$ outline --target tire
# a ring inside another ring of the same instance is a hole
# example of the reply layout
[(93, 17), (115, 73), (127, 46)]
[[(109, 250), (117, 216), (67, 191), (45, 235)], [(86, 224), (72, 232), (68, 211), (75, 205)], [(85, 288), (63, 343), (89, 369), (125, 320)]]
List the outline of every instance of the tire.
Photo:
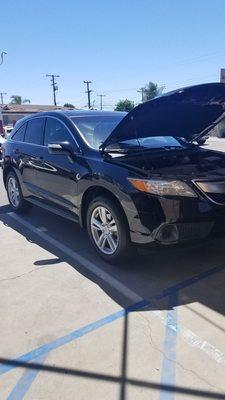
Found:
[(29, 203), (25, 201), (24, 197), (23, 197), (19, 181), (15, 173), (11, 171), (11, 172), (8, 173), (6, 180), (6, 187), (8, 199), (11, 206), (15, 212), (26, 212), (30, 207)]
[[(99, 197), (93, 200), (92, 200), (88, 207), (86, 224), (89, 237), (91, 244), (103, 259), (109, 262), (116, 263), (126, 258), (130, 244), (130, 239), (126, 220), (120, 208), (112, 200), (105, 197)], [(96, 243), (100, 241), (100, 245)]]

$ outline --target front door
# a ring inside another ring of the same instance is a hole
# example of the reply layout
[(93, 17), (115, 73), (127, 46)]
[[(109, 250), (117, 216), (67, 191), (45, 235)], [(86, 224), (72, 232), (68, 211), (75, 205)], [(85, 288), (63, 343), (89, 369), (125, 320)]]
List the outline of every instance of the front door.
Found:
[(56, 144), (60, 142), (67, 141), (74, 147), (74, 151), (76, 151), (76, 144), (71, 133), (64, 123), (55, 117), (47, 117), (45, 125), (44, 136), (44, 144), (42, 152), (42, 165), (36, 169), (36, 180), (42, 199), (44, 199), (46, 203), (53, 203), (57, 206), (62, 207), (74, 212), (77, 212), (76, 202), (77, 186), (76, 176), (79, 171), (79, 164), (66, 154), (50, 154), (48, 150), (48, 144)]

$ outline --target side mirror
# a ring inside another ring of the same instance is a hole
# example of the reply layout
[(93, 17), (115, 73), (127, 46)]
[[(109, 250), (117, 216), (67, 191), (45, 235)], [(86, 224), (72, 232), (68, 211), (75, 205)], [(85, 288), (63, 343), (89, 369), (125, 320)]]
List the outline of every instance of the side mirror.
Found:
[(60, 142), (56, 143), (52, 143), (48, 144), (48, 150), (50, 154), (59, 154), (74, 155), (74, 151), (73, 148), (69, 142)]

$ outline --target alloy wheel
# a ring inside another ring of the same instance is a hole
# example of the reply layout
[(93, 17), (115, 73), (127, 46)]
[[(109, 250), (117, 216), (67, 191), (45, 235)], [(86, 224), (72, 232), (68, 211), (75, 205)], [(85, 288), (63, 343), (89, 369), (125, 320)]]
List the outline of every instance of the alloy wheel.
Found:
[(11, 175), (8, 181), (8, 191), (9, 199), (12, 205), (16, 208), (19, 206), (20, 200), (20, 196), (19, 187), (16, 178), (15, 178), (12, 176)]
[(111, 213), (108, 209), (102, 206), (97, 206), (93, 211), (91, 217), (91, 232), (95, 243), (98, 248), (102, 253), (110, 255), (114, 253), (118, 247), (119, 239), (118, 228), (116, 222)]

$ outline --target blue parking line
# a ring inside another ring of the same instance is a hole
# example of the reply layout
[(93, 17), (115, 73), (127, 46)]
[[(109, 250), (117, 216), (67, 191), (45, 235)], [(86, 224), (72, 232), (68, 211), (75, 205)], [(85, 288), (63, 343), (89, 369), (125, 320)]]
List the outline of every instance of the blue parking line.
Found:
[[(7, 398), (7, 400), (22, 400), (27, 392), (31, 386), (36, 377), (39, 372), (39, 370), (31, 369), (26, 369), (23, 374), (11, 392)], [(45, 361), (46, 355), (37, 358), (36, 361), (41, 364)]]
[[(169, 385), (175, 388), (176, 378), (176, 344), (178, 331), (177, 318), (177, 311), (175, 307), (178, 305), (178, 297), (180, 293), (176, 292), (168, 296), (168, 307), (166, 327), (164, 346), (163, 353), (164, 354), (162, 367), (161, 380), (162, 385)], [(160, 393), (159, 400), (173, 400), (175, 395), (175, 391), (165, 391), (162, 389)]]
[[(150, 304), (149, 300), (143, 300), (130, 306), (126, 309), (123, 309), (116, 312), (98, 320), (74, 331), (50, 343), (41, 346), (17, 358), (16, 361), (21, 362), (29, 362), (38, 357), (48, 353), (51, 351), (56, 349), (66, 344), (100, 328), (113, 322), (116, 320), (121, 318), (127, 313), (141, 309)], [(0, 375), (1, 375), (13, 369), (19, 367), (15, 365), (5, 365), (1, 364), (0, 369)]]
[(225, 270), (225, 264), (222, 264), (215, 267), (211, 268), (183, 281), (177, 284), (167, 288), (163, 290), (162, 294), (156, 295), (154, 299), (159, 300), (163, 297), (169, 296), (169, 295), (186, 288), (187, 287), (211, 276), (224, 270)]
[(152, 297), (152, 301), (150, 300), (143, 300), (128, 307), (128, 308), (120, 310), (114, 313), (100, 319), (81, 328), (77, 329), (69, 334), (57, 339), (50, 343), (41, 346), (29, 352), (24, 354), (16, 359), (12, 360), (12, 365), (8, 364), (0, 364), (0, 375), (19, 367), (13, 363), (15, 361), (20, 362), (27, 362), (31, 361), (36, 358), (64, 345), (89, 333), (98, 329), (123, 317), (127, 313), (139, 310), (151, 305), (154, 300), (158, 301), (181, 290), (215, 274), (225, 270), (225, 264), (223, 264), (203, 272), (191, 278), (187, 279), (180, 283), (172, 286), (162, 291), (163, 292)]

